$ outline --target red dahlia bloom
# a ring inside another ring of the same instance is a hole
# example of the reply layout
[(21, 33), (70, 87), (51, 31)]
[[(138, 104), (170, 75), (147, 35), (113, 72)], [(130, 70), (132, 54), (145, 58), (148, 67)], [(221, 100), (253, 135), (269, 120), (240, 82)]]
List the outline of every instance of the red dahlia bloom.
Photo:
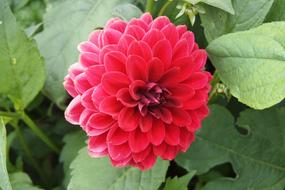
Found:
[(78, 47), (80, 54), (79, 61), (71, 66), (65, 79), (64, 86), (73, 99), (66, 110), (65, 117), (70, 123), (80, 125), (89, 137), (88, 148), (90, 155), (94, 157), (108, 156), (114, 166), (122, 166), (131, 165), (144, 170), (152, 167), (158, 157), (168, 160), (173, 160), (180, 151), (185, 152), (194, 139), (194, 132), (201, 127), (201, 121), (208, 113), (207, 101), (210, 87), (209, 83), (211, 75), (203, 70), (207, 57), (205, 50), (199, 49), (194, 40), (194, 36), (184, 25), (174, 26), (166, 16), (159, 17), (153, 20), (150, 14), (146, 13), (139, 18), (126, 22), (116, 18), (109, 21), (103, 30), (97, 30), (91, 33), (88, 41), (81, 43)]

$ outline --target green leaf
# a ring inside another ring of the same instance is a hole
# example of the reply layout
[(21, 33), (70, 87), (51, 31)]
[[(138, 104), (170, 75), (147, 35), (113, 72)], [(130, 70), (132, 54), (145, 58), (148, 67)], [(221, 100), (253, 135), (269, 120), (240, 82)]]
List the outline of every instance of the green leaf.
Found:
[(209, 42), (215, 39), (224, 34), (247, 30), (251, 28), (255, 27), (263, 23), (264, 20), (271, 7), (274, 0), (233, 0), (233, 5), (235, 13), (234, 15), (225, 12), (214, 7), (209, 6), (205, 5), (206, 14), (200, 14), (205, 33), (206, 38)]
[(68, 134), (64, 136), (63, 140), (65, 144), (61, 152), (60, 157), (60, 161), (63, 163), (65, 176), (64, 183), (67, 187), (67, 184), (70, 179), (70, 165), (73, 160), (77, 155), (79, 150), (85, 145), (86, 135), (81, 131), (76, 131), (78, 132), (73, 132)]
[(42, 57), (40, 55), (35, 42), (27, 37), (17, 24), (15, 18), (11, 12), (9, 8), (8, 3), (4, 0), (0, 0), (0, 68), (1, 72), (0, 79), (0, 93), (8, 95), (13, 102), (16, 109), (22, 109), (26, 107), (33, 99), (38, 93), (42, 87), (45, 79), (44, 64)]
[(87, 152), (86, 147), (80, 150), (78, 155), (71, 165), (72, 173), (71, 172), (72, 177), (68, 186), (68, 190), (76, 190), (80, 189), (85, 190), (93, 190), (95, 186), (97, 190), (138, 190), (136, 189), (145, 190), (157, 190), (160, 185), (164, 180), (169, 163), (170, 162), (158, 160), (155, 166), (150, 170), (143, 172), (135, 168), (128, 167), (126, 168), (117, 168), (112, 166), (108, 158), (99, 158), (95, 159), (90, 157)]
[(177, 176), (171, 179), (172, 178), (168, 178), (166, 182), (165, 186), (163, 190), (185, 190), (189, 189), (187, 187), (189, 182), (191, 178), (195, 175), (196, 171), (192, 170), (194, 171), (191, 171), (187, 174), (183, 176), (178, 178)]
[(135, 17), (138, 18), (143, 14), (141, 10), (136, 6), (130, 3), (125, 3), (127, 4), (122, 4), (117, 6), (114, 8), (112, 13), (113, 17), (118, 17), (126, 21), (128, 21)]
[(285, 1), (283, 0), (275, 0), (269, 13), (266, 18), (267, 23), (268, 22), (277, 21), (285, 21)]
[(231, 0), (186, 0), (192, 4), (204, 3), (210, 5), (210, 6), (218, 8), (231, 14), (234, 14), (234, 11), (233, 6)]
[(241, 135), (235, 127), (234, 119), (230, 112), (220, 106), (215, 105), (211, 107), (211, 112), (210, 117), (206, 118), (201, 129), (197, 134), (196, 139), (187, 153), (179, 156), (176, 161), (182, 166), (189, 170), (196, 170), (199, 174), (207, 172), (214, 166), (225, 163), (231, 163), (236, 174), (236, 178), (223, 177), (206, 184), (204, 190), (222, 189), (229, 190), (253, 189), (264, 190), (283, 190), (285, 183), (285, 152), (284, 148), (285, 142), (285, 108), (275, 108), (262, 111), (248, 110), (244, 111), (238, 119), (237, 124), (248, 131), (247, 135)]
[(69, 66), (77, 61), (78, 57), (77, 46), (81, 41), (86, 41), (90, 32), (94, 30), (95, 28), (104, 26), (108, 19), (112, 17), (112, 12), (113, 8), (122, 3), (130, 2), (133, 0), (80, 0), (82, 1), (74, 0), (65, 0), (56, 4), (53, 8), (49, 9), (47, 13), (44, 17), (44, 31), (37, 36), (36, 36), (40, 49), (46, 60), (47, 80), (45, 86), (45, 92), (58, 106), (63, 107), (66, 98), (66, 94), (62, 84)]
[(7, 171), (6, 162), (6, 131), (4, 123), (2, 118), (0, 116), (0, 189), (8, 190), (12, 190), (12, 188), (9, 180), (9, 176)]
[(13, 189), (14, 190), (41, 190), (41, 189), (33, 185), (31, 180), (28, 175), (22, 172), (18, 172), (16, 173), (12, 173), (10, 176), (11, 182)]
[(258, 109), (264, 109), (280, 102), (285, 96), (285, 88), (284, 84), (285, 76), (285, 22), (276, 22), (272, 23), (269, 23), (248, 31), (229, 34), (221, 37), (210, 43), (207, 49), (211, 60), (216, 68), (220, 78), (230, 89), (231, 93), (241, 101), (251, 107)]

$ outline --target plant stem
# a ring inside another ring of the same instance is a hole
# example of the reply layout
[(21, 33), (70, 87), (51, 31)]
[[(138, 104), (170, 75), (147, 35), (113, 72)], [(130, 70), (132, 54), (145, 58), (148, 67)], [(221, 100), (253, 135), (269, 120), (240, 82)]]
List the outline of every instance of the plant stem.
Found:
[(11, 112), (6, 112), (0, 111), (0, 116), (8, 117), (12, 118), (16, 118), (21, 116), (17, 113)]
[(19, 141), (21, 146), (26, 154), (32, 165), (36, 171), (39, 175), (41, 179), (44, 183), (44, 184), (48, 184), (49, 183), (45, 180), (47, 179), (45, 176), (44, 171), (43, 173), (39, 165), (32, 155), (32, 154), (28, 146), (25, 141), (25, 139), (20, 128), (17, 124), (13, 123), (11, 125), (13, 126), (15, 130)]
[(168, 0), (163, 6), (160, 10), (158, 14), (158, 16), (162, 16), (167, 8), (173, 1), (172, 0)]
[(152, 13), (152, 11), (154, 0), (147, 0), (146, 8), (146, 12), (148, 12)]
[(56, 144), (41, 130), (33, 121), (25, 112), (21, 112), (21, 117), (22, 119), (26, 124), (36, 135), (38, 137), (49, 147), (55, 152), (58, 154), (60, 153), (60, 151)]

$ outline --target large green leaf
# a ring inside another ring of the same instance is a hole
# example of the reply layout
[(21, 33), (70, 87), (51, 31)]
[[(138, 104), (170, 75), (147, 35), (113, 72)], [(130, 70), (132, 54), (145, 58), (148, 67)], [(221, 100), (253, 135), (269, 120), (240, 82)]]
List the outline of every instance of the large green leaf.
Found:
[(221, 79), (230, 89), (231, 93), (242, 102), (256, 109), (264, 109), (280, 102), (285, 96), (285, 84), (284, 86), (285, 75), (285, 22), (272, 22), (248, 31), (229, 34), (221, 37), (211, 42), (207, 49), (211, 60), (216, 68)]
[(163, 190), (185, 190), (189, 189), (187, 187), (189, 182), (191, 178), (195, 175), (196, 171), (190, 171), (189, 173), (183, 176), (178, 178), (177, 176), (171, 179), (172, 178), (168, 178), (166, 182), (165, 186)]
[(185, 0), (191, 3), (192, 4), (204, 3), (220, 9), (227, 12), (231, 14), (234, 14), (234, 11), (233, 6), (231, 0)]
[(238, 31), (244, 31), (262, 24), (274, 0), (233, 0), (233, 5), (235, 14), (233, 15), (223, 11), (211, 6), (204, 6), (206, 14), (200, 14), (206, 37), (209, 42), (224, 34), (230, 33)]
[(126, 167), (128, 168), (120, 168), (112, 167), (108, 158), (101, 158), (95, 159), (90, 157), (87, 152), (86, 147), (80, 150), (78, 155), (71, 165), (72, 173), (71, 172), (72, 177), (68, 186), (68, 190), (133, 190), (157, 190), (160, 185), (164, 180), (169, 163), (168, 161), (164, 161), (158, 160), (155, 166), (150, 170), (142, 172), (136, 168)]
[(77, 155), (79, 150), (85, 145), (86, 135), (82, 132), (84, 131), (76, 131), (78, 132), (73, 132), (68, 134), (64, 136), (63, 140), (65, 144), (61, 152), (60, 157), (60, 161), (63, 162), (64, 171), (65, 175), (64, 181), (64, 185), (67, 186), (68, 181), (70, 180), (70, 165), (73, 160)]
[(0, 72), (1, 70), (0, 79), (0, 93), (9, 96), (12, 101), (17, 109), (22, 109), (29, 104), (38, 93), (42, 87), (45, 79), (44, 64), (42, 57), (40, 55), (35, 42), (27, 37), (17, 24), (15, 18), (11, 12), (6, 0), (0, 0)]
[(209, 190), (217, 189), (222, 190), (240, 190), (247, 189), (270, 190), (283, 190), (285, 185), (285, 151), (284, 147), (285, 143), (285, 108), (274, 108), (263, 111), (247, 110), (243, 112), (237, 122), (240, 127), (248, 130), (248, 135), (241, 135), (235, 127), (234, 119), (230, 112), (220, 106), (215, 105), (211, 107), (211, 113), (209, 117), (204, 120), (202, 129), (197, 133), (196, 140), (192, 145), (187, 153), (181, 155), (177, 158), (177, 162), (182, 166), (189, 170), (197, 170), (200, 174), (209, 171), (210, 168), (223, 163), (231, 163), (234, 170), (237, 174), (235, 178), (223, 177), (208, 183), (204, 189)]
[(107, 20), (112, 17), (112, 11), (114, 7), (121, 3), (130, 2), (133, 0), (65, 0), (48, 10), (47, 14), (44, 17), (44, 31), (37, 36), (36, 38), (39, 44), (40, 49), (46, 60), (47, 80), (45, 86), (46, 93), (55, 103), (61, 107), (64, 107), (64, 103), (66, 96), (62, 83), (65, 75), (67, 74), (67, 70), (70, 65), (76, 62), (78, 58), (77, 45), (82, 41), (87, 40), (90, 32), (96, 28), (104, 26)]
[[(13, 190), (43, 190), (39, 188), (35, 186), (34, 186), (31, 180), (28, 175), (22, 172), (18, 172), (10, 174), (11, 183), (13, 188)], [(4, 190), (6, 190), (5, 188)]]
[(277, 21), (285, 21), (285, 1), (283, 0), (275, 0), (269, 13), (266, 18), (267, 23), (268, 22)]
[(0, 116), (0, 188), (7, 190), (12, 190), (12, 188), (9, 180), (9, 176), (7, 171), (6, 162), (6, 131), (4, 123), (2, 118)]

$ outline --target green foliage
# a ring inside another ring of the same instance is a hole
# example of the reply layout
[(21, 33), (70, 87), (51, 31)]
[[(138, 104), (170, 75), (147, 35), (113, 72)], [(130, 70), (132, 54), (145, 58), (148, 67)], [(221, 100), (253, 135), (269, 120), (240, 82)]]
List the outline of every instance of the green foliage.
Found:
[(143, 14), (141, 10), (136, 6), (130, 3), (125, 3), (127, 4), (121, 4), (117, 6), (114, 8), (112, 13), (113, 17), (118, 17), (126, 21), (128, 21), (132, 19), (133, 18), (138, 18)]
[(20, 29), (16, 22), (15, 18), (11, 12), (7, 3), (5, 0), (0, 0), (0, 64), (0, 68), (1, 72), (0, 79), (0, 93), (8, 96), (13, 102), (16, 109), (23, 109), (29, 104), (42, 88), (45, 79), (44, 62), (39, 53), (35, 42), (27, 37)]
[(221, 80), (229, 87), (232, 94), (242, 102), (256, 109), (264, 109), (280, 102), (285, 96), (284, 78), (285, 74), (285, 39), (285, 22), (277, 22), (273, 23), (265, 24), (257, 28), (248, 31), (235, 33), (223, 36), (210, 43), (207, 49), (212, 62), (215, 66)]
[(32, 183), (32, 182), (28, 175), (22, 172), (18, 172), (16, 173), (12, 173), (10, 176), (11, 182), (13, 189), (14, 190), (43, 190), (39, 188), (34, 186)]
[(47, 78), (44, 90), (51, 100), (55, 102), (58, 106), (63, 107), (66, 97), (66, 93), (62, 85), (63, 79), (67, 73), (67, 70), (69, 66), (77, 61), (78, 57), (78, 53), (76, 47), (80, 42), (87, 40), (90, 32), (96, 28), (104, 26), (107, 20), (112, 17), (112, 11), (114, 7), (125, 2), (130, 2), (130, 0), (114, 0), (110, 1), (102, 0), (84, 0), (80, 1), (76, 0), (64, 0), (52, 9), (50, 9), (44, 17), (44, 31), (36, 37), (41, 51), (45, 59), (46, 63)]
[(121, 168), (121, 169), (112, 167), (108, 158), (101, 158), (95, 159), (90, 157), (87, 152), (86, 147), (80, 150), (78, 155), (72, 163), (71, 166), (72, 171), (71, 173), (72, 177), (68, 186), (68, 190), (76, 190), (80, 189), (85, 190), (92, 190), (95, 186), (97, 190), (132, 190), (136, 189), (145, 190), (157, 190), (160, 185), (164, 180), (169, 163), (166, 161), (157, 160), (156, 165), (152, 169), (145, 172), (140, 171), (136, 168)]
[(172, 178), (168, 178), (166, 181), (166, 182), (165, 186), (163, 190), (186, 190), (188, 189), (187, 186), (191, 178), (195, 175), (196, 171), (189, 171), (189, 173), (184, 176), (178, 178), (177, 176), (171, 179)]
[(206, 14), (200, 14), (205, 33), (205, 35), (208, 41), (209, 42), (224, 34), (240, 31), (244, 31), (262, 24), (274, 0), (233, 0), (234, 15), (228, 13), (211, 6), (204, 6)]
[(225, 189), (237, 190), (246, 189), (283, 190), (285, 183), (285, 166), (284, 162), (285, 152), (283, 148), (285, 135), (284, 131), (285, 127), (285, 122), (284, 118), (285, 108), (273, 108), (268, 110), (262, 111), (247, 110), (241, 113), (237, 121), (238, 126), (248, 131), (248, 134), (241, 135), (235, 127), (234, 119), (232, 115), (223, 107), (215, 105), (211, 107), (211, 115), (205, 121), (201, 130), (197, 135), (197, 139), (188, 152), (178, 157), (177, 162), (189, 170), (197, 170), (199, 174), (207, 172), (211, 168), (219, 164), (230, 162), (233, 166), (234, 170), (237, 174), (236, 178), (227, 178), (223, 177), (208, 183), (203, 189), (211, 190), (218, 189), (220, 190)]
[(79, 132), (73, 132), (68, 134), (64, 136), (63, 140), (65, 144), (65, 145), (62, 150), (60, 156), (60, 161), (63, 162), (64, 168), (65, 177), (64, 182), (65, 186), (67, 186), (67, 184), (70, 178), (70, 169), (69, 167), (74, 158), (77, 156), (79, 150), (83, 147), (84, 147), (86, 139), (86, 135), (81, 131), (77, 131)]
[(9, 177), (6, 166), (6, 131), (4, 123), (2, 118), (0, 116), (0, 188), (7, 190), (12, 190), (11, 184), (9, 180)]
[[(216, 190), (283, 190), (285, 186), (285, 84), (285, 21), (285, 0), (279, 0), (70, 0), (0, 0), (0, 159), (0, 190), (64, 190)], [(210, 104), (220, 104), (210, 106), (210, 115), (203, 121), (203, 127), (196, 133), (196, 140), (185, 154), (180, 154), (174, 162), (158, 160), (156, 164), (151, 170), (141, 171), (133, 167), (119, 168), (113, 167), (108, 158), (91, 158), (88, 154), (86, 146), (87, 135), (78, 127), (73, 127), (65, 121), (63, 110), (58, 108), (64, 108), (69, 101), (62, 84), (69, 66), (78, 60), (78, 53), (75, 47), (82, 41), (87, 40), (90, 32), (105, 25), (106, 21), (112, 17), (118, 17), (127, 21), (140, 16), (146, 7), (154, 17), (163, 15), (168, 16), (173, 23), (186, 25), (195, 35), (195, 40), (200, 48), (208, 46), (207, 50), (209, 58), (205, 69), (214, 74), (210, 96)], [(40, 55), (36, 42), (39, 46), (44, 58)], [(262, 111), (253, 109), (267, 109)], [(38, 93), (42, 90), (43, 94)]]
[(218, 8), (231, 14), (234, 14), (234, 11), (233, 6), (231, 0), (185, 0), (188, 2), (195, 5), (196, 4), (200, 3), (204, 3), (211, 6)]
[(285, 21), (285, 1), (283, 0), (275, 0), (269, 13), (266, 18), (267, 23), (268, 22), (277, 21)]

